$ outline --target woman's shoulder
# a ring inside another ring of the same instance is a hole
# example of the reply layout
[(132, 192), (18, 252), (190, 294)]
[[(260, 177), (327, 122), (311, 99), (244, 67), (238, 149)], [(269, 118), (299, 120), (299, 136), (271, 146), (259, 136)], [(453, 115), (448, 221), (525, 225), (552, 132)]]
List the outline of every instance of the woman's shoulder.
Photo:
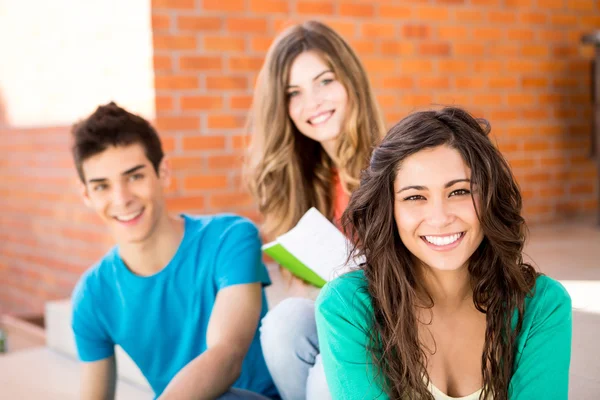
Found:
[(325, 285), (322, 289), (316, 301), (317, 310), (325, 308), (334, 308), (341, 312), (358, 312), (364, 314), (371, 314), (371, 299), (368, 290), (367, 281), (363, 270), (354, 270), (338, 277)]
[(532, 292), (528, 298), (529, 306), (535, 305), (539, 306), (552, 305), (571, 303), (570, 295), (562, 284), (556, 280), (545, 275), (540, 275), (536, 278), (536, 282)]

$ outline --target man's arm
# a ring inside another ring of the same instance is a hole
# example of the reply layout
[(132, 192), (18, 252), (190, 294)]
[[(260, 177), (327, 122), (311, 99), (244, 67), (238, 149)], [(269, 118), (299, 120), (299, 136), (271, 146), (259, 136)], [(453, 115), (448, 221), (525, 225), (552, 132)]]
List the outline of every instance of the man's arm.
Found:
[(81, 382), (81, 399), (86, 400), (113, 400), (115, 396), (116, 376), (116, 364), (114, 355), (98, 361), (82, 363)]
[(207, 333), (207, 350), (189, 363), (173, 378), (161, 396), (159, 400), (181, 400), (185, 399), (196, 400), (213, 399), (225, 393), (240, 376), (243, 361), (255, 334), (259, 321), (262, 304), (262, 283), (257, 283), (233, 285), (220, 290), (217, 295), (214, 307), (212, 311)]

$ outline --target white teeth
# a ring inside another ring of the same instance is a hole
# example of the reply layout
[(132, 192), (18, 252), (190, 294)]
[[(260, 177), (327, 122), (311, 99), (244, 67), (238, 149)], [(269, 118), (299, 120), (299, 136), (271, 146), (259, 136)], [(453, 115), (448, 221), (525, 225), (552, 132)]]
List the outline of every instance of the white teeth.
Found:
[(457, 241), (462, 235), (462, 233), (457, 233), (457, 234), (446, 236), (424, 236), (427, 241), (437, 246), (441, 246), (448, 245)]
[(119, 216), (115, 216), (116, 219), (123, 222), (127, 222), (132, 220), (139, 216), (142, 212), (142, 210), (139, 211), (135, 213)]
[(331, 116), (333, 112), (331, 112), (333, 111), (321, 114), (320, 115), (309, 120), (310, 123), (314, 125), (319, 124), (325, 121)]

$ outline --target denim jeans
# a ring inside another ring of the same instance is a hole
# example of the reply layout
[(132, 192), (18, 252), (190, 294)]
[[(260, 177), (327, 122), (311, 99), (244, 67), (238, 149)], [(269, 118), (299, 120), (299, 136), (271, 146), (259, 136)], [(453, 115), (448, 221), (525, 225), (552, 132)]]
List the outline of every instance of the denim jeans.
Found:
[(269, 311), (262, 321), (261, 333), (260, 338), (264, 356), (268, 369), (283, 400), (326, 400), (331, 399), (328, 389), (320, 356), (315, 317), (315, 301), (303, 298), (288, 298)]

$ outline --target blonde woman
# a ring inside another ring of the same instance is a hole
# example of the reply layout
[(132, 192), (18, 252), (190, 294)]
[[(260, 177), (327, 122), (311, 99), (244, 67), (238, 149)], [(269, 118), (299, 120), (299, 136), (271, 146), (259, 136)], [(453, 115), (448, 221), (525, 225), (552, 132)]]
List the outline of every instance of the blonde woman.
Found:
[[(322, 23), (310, 21), (290, 28), (277, 37), (269, 51), (257, 82), (250, 119), (252, 138), (246, 169), (247, 180), (264, 218), (263, 232), (269, 241), (292, 228), (310, 207), (315, 207), (337, 225), (348, 202), (349, 195), (358, 185), (361, 170), (367, 165), (372, 149), (385, 132), (385, 125), (363, 67), (353, 50), (336, 32)], [(305, 298), (288, 298), (268, 313), (263, 321), (261, 339), (267, 364), (283, 399), (325, 399), (329, 396), (320, 362), (313, 301)]]

